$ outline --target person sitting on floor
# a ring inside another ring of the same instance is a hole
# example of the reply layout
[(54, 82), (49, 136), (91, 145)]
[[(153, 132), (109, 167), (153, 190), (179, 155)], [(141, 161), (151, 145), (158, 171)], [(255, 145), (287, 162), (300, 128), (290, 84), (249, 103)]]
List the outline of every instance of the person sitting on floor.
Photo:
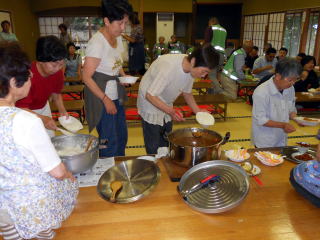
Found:
[(164, 54), (168, 53), (168, 48), (166, 43), (165, 42), (165, 38), (162, 36), (159, 37), (159, 42), (154, 45), (153, 50), (153, 58), (156, 59), (160, 56)]
[(15, 107), (15, 102), (27, 96), (31, 86), (31, 78), (30, 63), (26, 55), (16, 43), (0, 44), (0, 136), (1, 140), (0, 149), (0, 233), (4, 240), (41, 239), (53, 239), (55, 234), (53, 230), (59, 228), (61, 224), (71, 213), (75, 205), (78, 192), (78, 185), (71, 173), (66, 168), (59, 157), (40, 119), (36, 115), (24, 110)]
[(320, 144), (318, 144), (316, 158), (315, 160), (304, 162), (300, 164), (291, 170), (290, 175), (290, 182), (293, 187), (297, 192), (316, 206), (320, 208)]
[(295, 128), (289, 123), (289, 119), (293, 119), (296, 117), (295, 98), (295, 94), (293, 86), (294, 83), (301, 73), (301, 66), (296, 60), (290, 59), (285, 59), (277, 63), (275, 71), (275, 75), (255, 89), (253, 96), (252, 123), (252, 139), (255, 146), (260, 148), (265, 147), (272, 147), (287, 146), (287, 134), (295, 131)]
[(285, 59), (287, 57), (288, 49), (284, 47), (280, 48), (280, 49), (278, 53), (278, 56), (276, 57), (278, 61), (281, 60)]

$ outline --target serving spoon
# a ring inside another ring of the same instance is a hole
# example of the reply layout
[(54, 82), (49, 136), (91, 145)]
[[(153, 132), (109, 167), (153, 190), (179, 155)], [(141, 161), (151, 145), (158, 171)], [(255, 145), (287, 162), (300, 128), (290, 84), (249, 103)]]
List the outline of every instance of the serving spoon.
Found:
[(121, 181), (115, 181), (111, 182), (110, 186), (112, 193), (110, 198), (110, 202), (111, 202), (115, 203), (116, 201), (116, 195), (117, 193), (122, 187), (123, 186)]

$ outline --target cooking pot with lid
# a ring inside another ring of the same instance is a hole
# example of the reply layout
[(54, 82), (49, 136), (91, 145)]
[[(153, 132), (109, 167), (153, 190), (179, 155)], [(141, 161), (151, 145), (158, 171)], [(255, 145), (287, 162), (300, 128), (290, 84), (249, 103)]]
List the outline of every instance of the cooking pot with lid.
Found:
[(198, 128), (183, 128), (174, 131), (168, 134), (169, 148), (169, 153), (171, 161), (183, 167), (191, 167), (199, 163), (215, 159), (220, 159), (221, 153), (221, 145), (225, 144), (229, 140), (230, 136), (229, 132), (226, 133), (225, 137), (223, 137), (218, 133), (214, 131), (206, 129)]

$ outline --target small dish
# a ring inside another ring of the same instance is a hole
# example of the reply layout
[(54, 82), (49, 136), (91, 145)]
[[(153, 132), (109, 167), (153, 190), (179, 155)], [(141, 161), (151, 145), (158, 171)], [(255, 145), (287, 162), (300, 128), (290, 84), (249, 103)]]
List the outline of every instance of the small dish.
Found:
[(252, 169), (250, 170), (250, 174), (249, 171), (250, 167), (251, 169), (251, 164), (248, 162), (243, 162), (245, 163), (241, 164), (241, 167), (246, 171), (249, 176), (255, 176), (260, 174), (261, 173), (261, 169), (256, 165), (252, 164)]
[(294, 120), (295, 120), (300, 124), (306, 126), (315, 126), (319, 124), (320, 123), (320, 119), (315, 118), (301, 117), (295, 117)]
[(248, 153), (246, 149), (241, 149), (237, 150), (229, 150), (225, 152), (226, 157), (227, 156), (229, 160), (236, 162), (242, 162), (250, 158), (250, 154)]
[(259, 152), (255, 152), (254, 156), (255, 155), (259, 161), (265, 165), (270, 166), (276, 166), (283, 163), (284, 161), (283, 157), (280, 155), (274, 154), (270, 152), (266, 151), (261, 151)]
[[(295, 152), (291, 154), (291, 157), (296, 160), (301, 161), (308, 161), (313, 160), (316, 158), (310, 154), (306, 152), (303, 153), (299, 152)], [(300, 156), (302, 157), (299, 157)]]
[(130, 84), (134, 84), (137, 80), (139, 77), (129, 76), (125, 76), (123, 77), (118, 77), (120, 82), (123, 83)]
[(77, 119), (71, 116), (70, 115), (68, 119), (67, 120), (66, 116), (62, 116), (58, 118), (59, 123), (66, 129), (71, 132), (74, 133), (75, 133), (81, 129), (83, 128), (83, 126), (81, 122)]

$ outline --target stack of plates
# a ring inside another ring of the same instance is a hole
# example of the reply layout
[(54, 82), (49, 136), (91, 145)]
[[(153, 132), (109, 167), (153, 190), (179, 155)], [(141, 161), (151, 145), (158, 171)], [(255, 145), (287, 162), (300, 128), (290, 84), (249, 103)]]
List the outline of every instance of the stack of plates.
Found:
[(218, 213), (227, 211), (239, 205), (245, 198), (249, 190), (249, 183), (247, 174), (241, 167), (231, 162), (219, 160), (215, 160), (209, 161), (197, 165), (188, 170), (182, 177), (178, 186), (178, 190), (181, 196), (183, 196), (183, 192), (190, 190), (193, 186), (198, 185), (200, 181), (213, 174), (218, 175), (220, 180), (192, 193), (183, 199), (187, 205), (198, 211), (206, 213)]

